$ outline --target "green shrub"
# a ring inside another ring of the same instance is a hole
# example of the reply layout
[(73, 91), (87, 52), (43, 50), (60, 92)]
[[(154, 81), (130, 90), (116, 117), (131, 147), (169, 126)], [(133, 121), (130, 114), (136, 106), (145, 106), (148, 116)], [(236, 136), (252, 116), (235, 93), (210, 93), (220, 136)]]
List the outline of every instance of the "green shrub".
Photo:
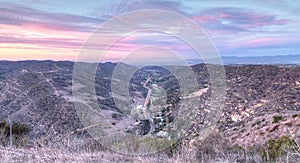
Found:
[[(24, 144), (24, 140), (26, 140), (27, 139), (23, 136), (31, 130), (25, 125), (18, 122), (16, 123), (12, 123), (11, 127), (12, 133), (13, 144), (18, 145), (20, 145)], [(10, 136), (10, 128), (9, 124), (5, 121), (1, 121), (3, 122), (0, 122), (0, 137), (2, 145), (8, 145)]]
[[(12, 126), (12, 133), (13, 135), (17, 135), (21, 136), (25, 134), (31, 130), (25, 125), (18, 122), (17, 123), (13, 123)], [(1, 123), (0, 121), (0, 130), (4, 131), (4, 134), (6, 134), (6, 136), (9, 136), (10, 132), (10, 128), (9, 124), (6, 123), (6, 121), (2, 121)]]
[(296, 118), (298, 115), (300, 118), (300, 113), (299, 115), (297, 114), (292, 115), (293, 118)]
[(30, 130), (26, 125), (19, 123), (14, 123), (12, 126), (12, 134), (18, 135), (21, 136), (29, 132)]
[(277, 123), (284, 118), (281, 116), (273, 116), (273, 122), (271, 123)]
[(286, 154), (286, 151), (293, 151), (297, 150), (297, 145), (295, 141), (291, 139), (287, 136), (283, 136), (279, 138), (274, 140), (273, 139), (269, 140), (268, 139), (268, 144), (266, 148), (262, 150), (261, 151), (260, 153), (263, 160), (268, 161), (274, 161), (283, 155)]
[(0, 124), (0, 129), (2, 129), (6, 127), (7, 125), (6, 121), (1, 121)]

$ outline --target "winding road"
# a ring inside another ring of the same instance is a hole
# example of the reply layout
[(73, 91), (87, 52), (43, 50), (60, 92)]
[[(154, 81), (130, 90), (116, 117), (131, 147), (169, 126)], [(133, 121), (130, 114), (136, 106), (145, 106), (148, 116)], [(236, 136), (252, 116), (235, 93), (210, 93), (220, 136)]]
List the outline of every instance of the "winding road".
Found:
[(150, 131), (145, 135), (150, 135), (155, 129), (155, 125), (153, 120), (150, 115), (148, 108), (148, 105), (149, 107), (151, 101), (150, 100), (150, 99), (152, 92), (151, 88), (147, 87), (147, 85), (151, 79), (152, 78), (148, 78), (146, 82), (144, 83), (143, 87), (147, 89), (148, 90), (146, 98), (143, 106), (143, 110), (144, 118), (147, 120), (149, 120), (151, 128), (150, 126)]

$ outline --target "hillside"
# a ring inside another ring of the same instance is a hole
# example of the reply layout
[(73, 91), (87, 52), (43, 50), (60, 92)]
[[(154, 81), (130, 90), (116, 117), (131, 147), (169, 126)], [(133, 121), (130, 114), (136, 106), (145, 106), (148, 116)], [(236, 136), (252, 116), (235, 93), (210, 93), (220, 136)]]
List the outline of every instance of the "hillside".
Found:
[[(223, 114), (218, 123), (217, 128), (235, 145), (243, 146), (262, 145), (266, 143), (268, 139), (274, 139), (286, 135), (294, 139), (299, 139), (300, 132), (299, 128), (300, 122), (300, 67), (296, 66), (248, 65), (229, 65), (225, 67), (226, 74), (227, 94)], [(40, 141), (60, 142), (63, 137), (70, 136), (78, 137), (78, 135), (89, 137), (79, 119), (74, 108), (72, 93), (72, 76), (74, 63), (70, 62), (36, 61), (22, 61), (18, 62), (0, 61), (0, 88), (1, 92), (0, 103), (0, 121), (9, 119), (26, 125), (32, 130), (27, 134), (31, 142)], [(157, 67), (146, 67), (135, 73), (130, 81), (129, 92), (135, 104), (142, 103), (147, 94), (147, 90), (143, 86), (148, 77), (152, 77), (151, 84), (155, 85), (159, 93), (165, 91), (165, 95), (158, 93), (153, 98), (165, 97), (166, 105), (155, 109), (166, 117), (169, 122), (163, 121), (162, 126), (157, 128), (153, 134), (158, 133), (162, 134), (167, 124), (175, 119), (179, 108), (177, 104), (182, 98), (179, 92), (179, 86), (174, 76), (167, 71)], [(115, 104), (111, 94), (111, 79), (116, 63), (104, 63), (98, 65), (95, 80), (95, 88), (99, 107), (110, 122), (119, 129), (137, 135), (145, 135), (150, 129), (148, 121), (142, 120), (136, 124), (136, 118), (122, 112)], [(201, 128), (206, 115), (205, 108), (209, 108), (210, 92), (209, 76), (204, 64), (191, 66), (199, 82), (199, 88), (193, 92), (201, 92), (199, 95), (200, 105), (199, 111), (185, 139), (192, 139), (197, 137), (197, 132)], [(154, 115), (156, 119), (160, 115)]]

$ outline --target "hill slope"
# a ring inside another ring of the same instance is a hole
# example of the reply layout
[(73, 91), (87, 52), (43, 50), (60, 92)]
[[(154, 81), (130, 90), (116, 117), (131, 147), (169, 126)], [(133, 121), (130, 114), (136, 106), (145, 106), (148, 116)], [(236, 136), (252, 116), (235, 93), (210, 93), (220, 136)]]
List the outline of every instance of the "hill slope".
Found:
[[(224, 133), (227, 137), (231, 139), (233, 144), (243, 145), (264, 144), (267, 139), (280, 137), (282, 135), (287, 135), (293, 138), (299, 137), (300, 113), (300, 67), (296, 66), (248, 65), (232, 65), (225, 67), (226, 74), (227, 94), (224, 111), (217, 128)], [(46, 137), (52, 141), (57, 141), (66, 135), (73, 133), (83, 128), (76, 113), (74, 108), (71, 89), (72, 87), (72, 74), (74, 63), (70, 62), (36, 61), (26, 61), (18, 62), (0, 61), (0, 88), (1, 92), (0, 103), (0, 120), (5, 120), (9, 117), (12, 120), (26, 124), (31, 130), (29, 134), (32, 139), (36, 140)], [(122, 113), (115, 105), (114, 101), (111, 95), (111, 77), (116, 64), (114, 63), (105, 63), (98, 65), (95, 78), (96, 84), (95, 88), (98, 102), (100, 108), (106, 115), (110, 121), (121, 128), (125, 128), (135, 123), (135, 119)], [(170, 118), (176, 118), (176, 112), (170, 111), (170, 108), (176, 108), (181, 97), (178, 93), (178, 85), (173, 75), (158, 67), (149, 67), (140, 70), (131, 78), (130, 93), (132, 97), (139, 95), (142, 99), (146, 96), (147, 92), (143, 87), (143, 83), (147, 80), (147, 76), (156, 75), (158, 86), (167, 91), (167, 101), (168, 107), (163, 106), (160, 112), (169, 113)], [(209, 75), (204, 64), (191, 66), (197, 77), (199, 85), (199, 90), (195, 90), (195, 92), (203, 90), (200, 97), (200, 108), (194, 123), (189, 131), (188, 139), (197, 136), (197, 132), (201, 127), (206, 114), (204, 109), (209, 107), (210, 92), (209, 87)], [(148, 123), (143, 123), (130, 129), (133, 133), (140, 134), (147, 133)]]

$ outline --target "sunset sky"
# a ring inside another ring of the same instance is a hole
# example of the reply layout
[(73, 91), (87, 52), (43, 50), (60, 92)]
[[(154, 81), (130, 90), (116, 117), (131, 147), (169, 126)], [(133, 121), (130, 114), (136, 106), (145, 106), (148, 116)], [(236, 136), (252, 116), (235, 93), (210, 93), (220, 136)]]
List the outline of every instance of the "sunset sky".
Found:
[[(103, 23), (119, 15), (132, 11), (144, 9), (159, 9), (172, 11), (185, 16), (196, 22), (204, 30), (215, 45), (221, 56), (262, 56), (291, 55), (300, 54), (300, 1), (286, 0), (250, 0), (246, 1), (232, 0), (226, 1), (218, 0), (214, 1), (204, 0), (169, 1), (163, 0), (91, 0), (87, 1), (75, 0), (54, 0), (50, 1), (42, 0), (16, 0), (12, 1), (0, 0), (0, 60), (43, 60), (47, 59), (56, 60), (76, 60), (82, 46), (94, 30)], [(138, 33), (121, 39), (111, 50), (110, 58), (112, 60), (123, 52), (131, 51), (139, 45), (156, 45), (169, 48), (184, 55), (192, 57), (193, 50), (190, 48), (185, 48), (185, 43), (171, 36), (166, 36), (160, 33), (155, 33)], [(146, 54), (154, 58), (164, 55), (154, 52)], [(86, 56), (88, 61), (89, 56)]]

